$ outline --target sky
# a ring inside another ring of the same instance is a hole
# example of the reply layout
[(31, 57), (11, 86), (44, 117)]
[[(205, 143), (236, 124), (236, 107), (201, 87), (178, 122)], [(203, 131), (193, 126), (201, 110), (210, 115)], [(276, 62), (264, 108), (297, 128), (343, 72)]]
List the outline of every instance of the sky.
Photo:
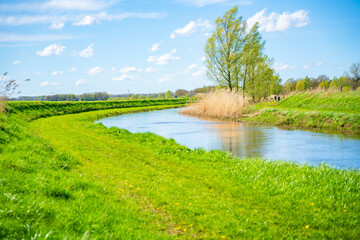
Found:
[(0, 72), (9, 72), (5, 79), (14, 79), (18, 81), (20, 93), (14, 96), (33, 96), (68, 93), (77, 94), (102, 91), (112, 94), (135, 93), (154, 93), (180, 89), (190, 90), (195, 88), (215, 84), (206, 78), (204, 62), (204, 48), (206, 41), (214, 30), (214, 21), (237, 4), (240, 16), (250, 25), (259, 22), (260, 30), (266, 43), (264, 53), (273, 59), (273, 67), (283, 80), (290, 78), (316, 77), (325, 73), (328, 77), (340, 76), (355, 62), (360, 62), (360, 1), (308, 0), (291, 1), (273, 0), (132, 0), (0, 0)]

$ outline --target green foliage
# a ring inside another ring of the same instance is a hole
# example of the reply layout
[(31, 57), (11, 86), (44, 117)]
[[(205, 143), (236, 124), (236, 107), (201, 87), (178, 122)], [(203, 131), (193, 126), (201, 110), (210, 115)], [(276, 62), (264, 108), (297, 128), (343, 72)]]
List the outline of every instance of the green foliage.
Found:
[(326, 81), (322, 81), (319, 85), (318, 88), (324, 90), (324, 91), (328, 90), (328, 89), (330, 85), (328, 80), (324, 80)]
[(183, 97), (181, 96), (185, 96), (188, 92), (187, 90), (183, 89), (179, 89), (175, 91), (175, 95), (178, 96)]
[(288, 93), (296, 90), (296, 86), (297, 82), (294, 79), (290, 78), (291, 79), (287, 79), (285, 83), (285, 92)]
[(341, 89), (339, 88), (344, 87), (346, 86), (351, 87), (352, 83), (351, 84), (351, 79), (349, 79), (349, 78), (345, 76), (342, 76), (338, 78), (334, 77), (333, 79), (330, 83), (330, 88), (337, 89)]
[(171, 91), (169, 89), (165, 94), (165, 98), (167, 99), (172, 98), (172, 94), (173, 95)]
[(151, 99), (152, 97), (149, 93), (146, 97), (146, 99)]
[(163, 94), (161, 93), (159, 93), (157, 97), (157, 99), (164, 99), (165, 98)]
[(222, 16), (216, 19), (215, 24), (216, 29), (215, 30), (207, 41), (205, 48), (207, 72), (208, 78), (214, 81), (219, 85), (228, 87), (230, 91), (234, 88), (238, 88), (240, 80), (239, 78), (240, 74), (242, 49), (244, 44), (245, 31), (246, 27), (246, 22), (242, 20), (242, 18), (237, 16), (238, 14), (238, 9), (236, 5)]
[(133, 93), (130, 98), (132, 100), (136, 99), (136, 97)]
[(305, 91), (306, 90), (305, 81), (304, 79), (299, 81), (296, 83), (296, 91), (301, 92), (301, 91)]

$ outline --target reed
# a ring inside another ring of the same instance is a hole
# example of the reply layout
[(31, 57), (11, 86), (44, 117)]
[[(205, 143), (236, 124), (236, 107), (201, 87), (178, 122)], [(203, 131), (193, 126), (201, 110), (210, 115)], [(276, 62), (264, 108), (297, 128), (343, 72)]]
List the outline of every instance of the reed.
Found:
[(241, 94), (235, 92), (223, 91), (216, 91), (209, 93), (202, 99), (197, 103), (190, 106), (185, 109), (180, 111), (181, 114), (189, 115), (194, 116), (206, 118), (211, 118), (224, 119), (233, 118), (250, 112), (250, 104), (248, 98), (243, 98)]

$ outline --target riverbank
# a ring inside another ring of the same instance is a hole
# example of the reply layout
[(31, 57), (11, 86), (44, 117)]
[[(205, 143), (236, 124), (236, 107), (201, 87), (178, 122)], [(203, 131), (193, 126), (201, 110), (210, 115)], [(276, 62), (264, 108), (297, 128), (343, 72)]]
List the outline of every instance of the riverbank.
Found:
[(29, 122), (24, 121), (20, 112), (6, 116), (1, 115), (0, 196), (0, 238), (28, 239), (34, 237), (61, 239), (67, 237), (71, 239), (90, 238), (140, 239), (203, 238), (209, 239), (270, 238), (341, 238), (352, 239), (357, 238), (360, 231), (359, 224), (360, 172), (352, 170), (339, 170), (324, 166), (314, 167), (279, 161), (268, 161), (256, 158), (239, 159), (220, 151), (191, 150), (172, 141), (150, 133), (136, 134), (117, 128), (108, 128), (92, 122), (104, 117), (132, 112), (167, 108), (179, 105), (165, 105), (131, 108), (113, 109), (42, 118)]
[(352, 92), (307, 92), (295, 94), (283, 99), (279, 102), (261, 103), (253, 106), (253, 111), (254, 113), (244, 117), (239, 117), (235, 120), (267, 124), (284, 127), (298, 128), (323, 131), (338, 132), (347, 134), (360, 135), (360, 91), (354, 91)]
[[(299, 93), (282, 98), (280, 102), (273, 101), (260, 103), (249, 106), (246, 102), (244, 105), (241, 101), (237, 100), (240, 96), (233, 97), (234, 101), (221, 101), (225, 97), (211, 97), (200, 100), (200, 102), (191, 106), (188, 110), (182, 111), (182, 113), (203, 118), (212, 118), (231, 121), (236, 121), (256, 123), (278, 126), (288, 128), (296, 128), (347, 134), (356, 135), (360, 135), (360, 91), (341, 92), (337, 91), (322, 92), (317, 91), (313, 92), (305, 92)], [(233, 110), (225, 114), (222, 109), (231, 108)], [(213, 107), (211, 107), (216, 105), (220, 106), (219, 110)], [(221, 93), (219, 95), (230, 94), (228, 93)]]

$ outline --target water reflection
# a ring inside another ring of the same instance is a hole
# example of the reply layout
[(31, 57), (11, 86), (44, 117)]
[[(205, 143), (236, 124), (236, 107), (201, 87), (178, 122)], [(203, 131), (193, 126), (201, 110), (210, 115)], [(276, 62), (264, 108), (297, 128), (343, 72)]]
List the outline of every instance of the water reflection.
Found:
[(351, 137), (340, 135), (328, 134), (297, 130), (287, 130), (269, 126), (245, 125), (241, 123), (237, 123), (217, 121), (210, 121), (182, 115), (178, 113), (178, 109), (167, 110), (148, 112), (129, 114), (100, 120), (105, 126), (109, 127), (114, 126), (127, 129), (132, 132), (152, 132), (165, 137), (174, 139), (179, 143), (187, 146), (191, 148), (218, 149), (231, 152), (239, 156), (250, 157), (260, 156), (268, 159), (281, 160), (288, 160), (315, 165), (325, 162), (338, 167), (353, 168), (360, 168), (360, 137)]
[(223, 122), (214, 125), (210, 125), (216, 132), (221, 140), (221, 149), (234, 153), (240, 156), (249, 156), (254, 157), (261, 156), (258, 149), (262, 149), (266, 143), (265, 133), (255, 128), (249, 127), (245, 127), (245, 124), (241, 123)]

